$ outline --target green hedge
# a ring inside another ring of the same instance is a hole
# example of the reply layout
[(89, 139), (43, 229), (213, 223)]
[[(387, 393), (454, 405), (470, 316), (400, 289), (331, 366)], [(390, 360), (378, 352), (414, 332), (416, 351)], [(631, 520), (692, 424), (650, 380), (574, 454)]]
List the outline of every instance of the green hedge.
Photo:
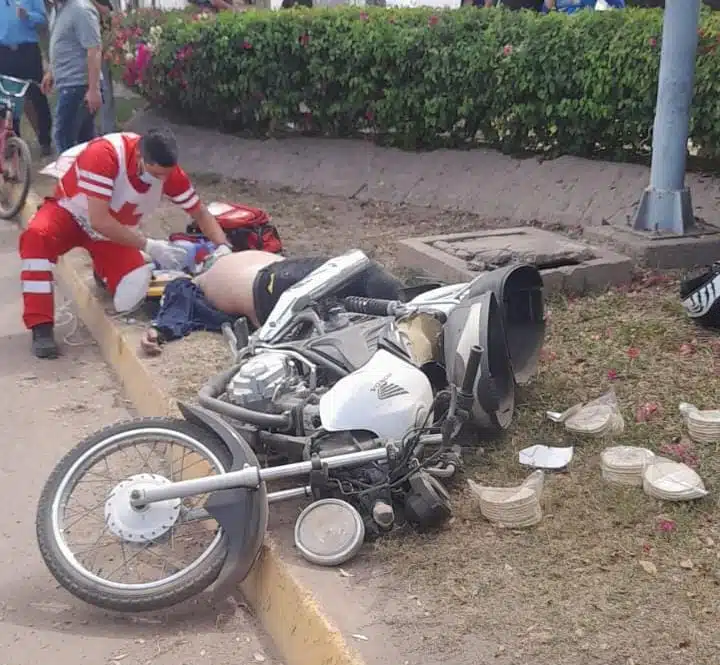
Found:
[[(169, 110), (188, 122), (261, 137), (286, 130), (289, 125), (306, 132), (343, 137), (360, 135), (409, 149), (470, 145), (480, 141), (513, 153), (596, 155), (624, 158), (647, 154), (654, 114), (660, 50), (662, 11), (638, 9), (539, 16), (533, 13), (467, 8), (459, 10), (344, 8), (328, 10), (294, 10), (201, 16), (136, 12), (115, 24), (115, 59), (121, 60), (123, 43), (149, 39), (151, 25), (162, 25), (161, 35), (155, 29), (152, 60), (135, 87), (152, 102)], [(701, 149), (701, 156), (720, 158), (720, 54), (716, 49), (720, 35), (720, 16), (703, 10), (691, 134), (692, 142)]]

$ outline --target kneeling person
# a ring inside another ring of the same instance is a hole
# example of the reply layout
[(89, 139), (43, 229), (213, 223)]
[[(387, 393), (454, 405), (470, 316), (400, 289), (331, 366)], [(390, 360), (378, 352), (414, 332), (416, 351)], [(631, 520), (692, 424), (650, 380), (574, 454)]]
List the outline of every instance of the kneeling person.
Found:
[(32, 350), (38, 358), (55, 358), (58, 352), (53, 333), (54, 318), (53, 271), (58, 258), (76, 247), (83, 247), (90, 254), (95, 272), (105, 283), (118, 312), (129, 312), (144, 299), (152, 276), (152, 267), (146, 260), (145, 253), (163, 269), (179, 268), (185, 260), (185, 251), (165, 241), (146, 237), (137, 229), (145, 215), (152, 213), (166, 196), (196, 221), (202, 232), (224, 252), (230, 253), (227, 238), (219, 223), (205, 208), (187, 176), (177, 163), (178, 151), (174, 135), (167, 129), (156, 129), (141, 136), (131, 133), (110, 134), (74, 148), (61, 155), (57, 162), (59, 180), (53, 197), (47, 198), (32, 218), (20, 238), (19, 248), (22, 265), (23, 321), (32, 332)]

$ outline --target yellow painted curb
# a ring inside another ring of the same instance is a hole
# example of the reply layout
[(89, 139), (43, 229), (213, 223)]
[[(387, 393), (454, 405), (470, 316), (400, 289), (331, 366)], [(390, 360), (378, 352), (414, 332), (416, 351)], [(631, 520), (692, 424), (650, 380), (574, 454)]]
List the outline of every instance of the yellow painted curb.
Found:
[[(362, 659), (346, 642), (340, 631), (325, 617), (310, 591), (295, 580), (288, 567), (281, 559), (274, 544), (267, 541), (250, 575), (240, 586), (241, 591), (272, 640), (286, 665), (364, 665)], [(120, 377), (128, 397), (142, 416), (173, 415), (173, 400), (159, 387), (138, 356), (95, 296), (85, 280), (70, 260), (62, 259), (57, 264), (55, 276), (65, 291), (74, 301), (78, 314), (97, 342), (106, 361)], [(25, 226), (42, 201), (32, 192), (20, 214), (21, 224)]]

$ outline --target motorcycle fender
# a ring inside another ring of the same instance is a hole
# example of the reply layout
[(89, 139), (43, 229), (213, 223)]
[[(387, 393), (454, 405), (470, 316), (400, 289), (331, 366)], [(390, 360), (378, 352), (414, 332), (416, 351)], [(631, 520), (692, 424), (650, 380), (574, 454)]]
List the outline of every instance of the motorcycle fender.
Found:
[[(268, 522), (268, 506), (266, 483), (262, 482), (255, 489), (235, 488), (213, 492), (205, 504), (205, 509), (218, 523), (225, 533), (228, 543), (228, 553), (224, 565), (215, 584), (215, 594), (219, 596), (223, 591), (230, 592), (229, 586), (242, 582), (249, 574), (262, 548)], [(214, 413), (202, 407), (178, 402), (179, 410), (187, 421), (210, 430), (225, 443), (232, 455), (232, 471), (241, 470), (245, 465), (260, 467), (257, 458), (247, 442), (225, 421)]]

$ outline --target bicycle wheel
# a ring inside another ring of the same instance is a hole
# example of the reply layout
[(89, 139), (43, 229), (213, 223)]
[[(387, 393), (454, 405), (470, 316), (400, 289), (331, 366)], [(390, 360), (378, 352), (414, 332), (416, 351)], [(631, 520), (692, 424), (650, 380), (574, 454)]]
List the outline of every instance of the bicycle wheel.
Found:
[(24, 206), (28, 195), (31, 183), (31, 177), (32, 159), (29, 147), (24, 140), (13, 135), (6, 141), (2, 172), (0, 176), (0, 219), (8, 220), (16, 216)]
[(221, 441), (210, 432), (185, 421), (172, 418), (143, 418), (118, 423), (93, 434), (75, 447), (61, 460), (47, 481), (39, 502), (36, 522), (37, 536), (41, 554), (52, 575), (69, 592), (88, 603), (109, 610), (135, 612), (163, 609), (185, 600), (204, 590), (217, 579), (227, 555), (227, 538), (215, 520), (204, 510), (205, 495), (158, 502), (139, 509), (132, 508), (128, 498), (134, 488), (162, 485), (172, 481), (227, 472), (231, 464), (230, 454)]

